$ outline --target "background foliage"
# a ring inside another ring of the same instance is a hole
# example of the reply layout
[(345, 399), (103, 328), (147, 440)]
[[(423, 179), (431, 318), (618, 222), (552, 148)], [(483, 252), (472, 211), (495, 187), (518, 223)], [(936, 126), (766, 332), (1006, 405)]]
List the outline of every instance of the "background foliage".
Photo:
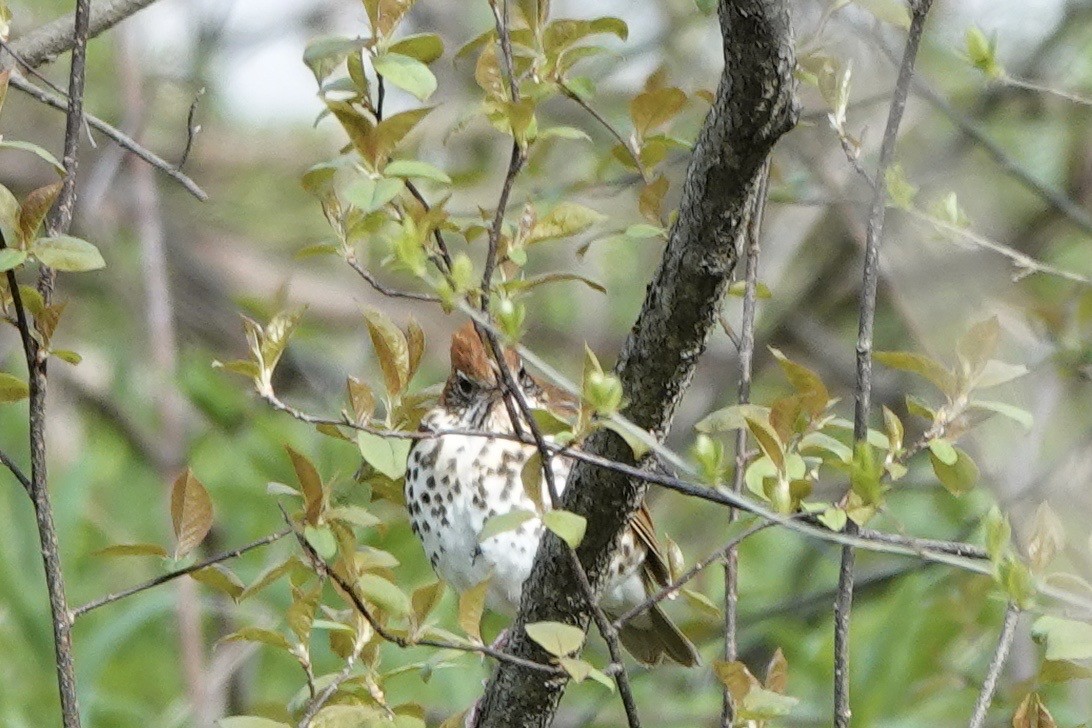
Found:
[[(298, 181), (310, 166), (335, 156), (346, 138), (331, 118), (309, 125), (321, 101), (292, 91), (315, 83), (301, 59), (309, 38), (366, 33), (365, 12), (358, 3), (300, 2), (277, 9), (273, 26), (249, 19), (252, 8), (167, 4), (90, 43), (89, 111), (135, 133), (170, 159), (185, 146), (187, 110), (200, 87), (199, 133), (185, 168), (211, 195), (201, 204), (162, 177), (152, 208), (134, 201), (135, 170), (106, 139), (85, 155), (76, 233), (97, 243), (109, 265), (101, 271), (62, 278), (60, 296), (70, 302), (56, 340), (84, 357), (79, 366), (51, 365), (52, 483), (72, 604), (80, 604), (165, 570), (156, 559), (94, 555), (111, 544), (153, 542), (172, 550), (168, 489), (185, 462), (211, 493), (216, 523), (200, 550), (211, 554), (281, 529), (281, 516), (265, 484), (297, 482), (283, 442), (310, 457), (343, 498), (362, 502), (352, 485), (360, 452), (267, 407), (240, 381), (210, 364), (247, 356), (239, 310), (263, 322), (284, 305), (307, 307), (275, 378), (277, 393), (310, 411), (339, 413), (347, 375), (380, 386), (383, 378), (361, 313), (378, 308), (400, 325), (419, 320), (429, 343), (413, 390), (441, 381), (455, 316), (375, 293), (335, 256), (298, 255), (332, 236), (320, 206)], [(913, 98), (897, 155), (899, 177), (887, 183), (904, 213), (892, 212), (885, 241), (877, 349), (920, 351), (952, 365), (959, 335), (994, 315), (1000, 323), (1000, 358), (1030, 369), (996, 396), (1034, 414), (1030, 430), (997, 416), (961, 442), (981, 470), (975, 490), (955, 498), (920, 458), (890, 494), (877, 528), (983, 542), (983, 520), (995, 501), (1011, 516), (1019, 552), (1061, 528), (1056, 567), (1087, 576), (1091, 559), (1086, 526), (1092, 478), (1088, 378), (1092, 361), (1092, 300), (1086, 284), (1024, 269), (949, 230), (961, 227), (1065, 271), (1092, 276), (1088, 228), (1072, 222), (1019, 182), (926, 100)], [(866, 188), (857, 177), (826, 114), (848, 101), (842, 139), (871, 167), (894, 72), (880, 44), (901, 45), (899, 3), (859, 2), (831, 12), (824, 2), (795, 4), (805, 119), (775, 153), (760, 278), (771, 296), (760, 301), (754, 400), (768, 403), (790, 391), (770, 345), (819, 373), (848, 418)], [(1092, 199), (1091, 105), (1006, 82), (1006, 74), (1086, 96), (1092, 83), (1092, 5), (1059, 3), (938, 4), (927, 34), (919, 73), (1018, 168), (1089, 210)], [(544, 285), (526, 298), (526, 344), (578, 382), (585, 340), (608, 365), (637, 309), (660, 250), (659, 216), (611, 136), (578, 105), (557, 97), (540, 108), (538, 125), (580, 129), (591, 143), (568, 131), (535, 147), (511, 206), (579, 203), (599, 212), (572, 238), (531, 248), (529, 272), (572, 271), (601, 284), (606, 294), (576, 281)], [(901, 558), (862, 554), (853, 632), (854, 717), (861, 726), (951, 725), (966, 720), (996, 637), (1006, 595), (991, 580)], [(782, 725), (827, 725), (832, 646), (830, 616), (838, 549), (771, 528), (741, 546), (742, 659), (759, 675), (778, 647), (789, 663), (788, 693), (800, 700)], [(669, 211), (721, 62), (714, 19), (680, 0), (595, 9), (626, 17), (629, 38), (596, 37), (607, 51), (584, 62), (580, 73), (595, 81), (594, 107), (624, 134), (648, 120), (629, 103), (644, 88), (679, 87), (686, 98), (655, 147)], [(76, 655), (86, 723), (93, 726), (191, 725), (178, 649), (177, 590), (172, 586), (101, 608), (76, 623)], [(492, 24), (486, 2), (469, 8), (420, 0), (397, 33), (438, 32), (445, 51), (431, 66), (439, 85), (429, 103), (443, 103), (407, 137), (406, 156), (429, 162), (452, 178), (449, 212), (466, 220), (493, 206), (510, 149), (481, 115), (474, 54), (456, 59), (456, 51)], [(4, 725), (31, 726), (56, 710), (49, 628), (31, 509), (15, 481), (0, 490), (0, 655), (0, 716)], [(247, 643), (211, 644), (246, 625), (281, 627), (291, 597), (284, 580), (236, 606), (212, 589), (198, 592), (209, 671), (223, 692), (225, 714), (254, 713), (285, 719), (285, 705), (302, 699), (300, 665), (283, 652)], [(382, 682), (387, 702), (428, 705), (430, 724), (470, 705), (489, 669), (472, 656), (422, 667), (431, 653), (384, 647), (383, 671), (412, 666)], [(1087, 679), (1067, 680), (1046, 669), (1028, 617), (1021, 623), (994, 724), (1003, 725), (1030, 689), (1039, 691), (1059, 725), (1073, 726), (1092, 713)], [(711, 670), (634, 671), (638, 699), (648, 725), (704, 725), (720, 708), (719, 684)], [(149, 354), (148, 294), (140, 241), (149, 215), (163, 227), (178, 340), (177, 371), (168, 377)], [(668, 444), (688, 452), (698, 420), (735, 400), (736, 349), (723, 331), (712, 342)], [(690, 562), (724, 541), (725, 514), (702, 503), (654, 493), (656, 520)], [(377, 499), (373, 510), (384, 526), (366, 530), (366, 544), (394, 556), (396, 582), (409, 590), (433, 578), (398, 506)], [(34, 141), (58, 153), (63, 116), (13, 92), (4, 106), (4, 138)], [(592, 681), (569, 691), (558, 725), (617, 725), (621, 715), (614, 696)], [(717, 655), (720, 618), (694, 600), (669, 607), (710, 660)], [(19, 196), (56, 178), (48, 166), (7, 151), (0, 153), (0, 178)], [(938, 400), (927, 381), (886, 369), (874, 397), (908, 421), (905, 393)], [(287, 539), (228, 564), (245, 584), (298, 549)], [(0, 408), (0, 441), (8, 451), (26, 450), (23, 404)], [(64, 3), (12, 3), (16, 35), (68, 9)], [(258, 60), (287, 45), (297, 64), (283, 79)], [(711, 569), (695, 583), (714, 605), (721, 603), (721, 573)], [(436, 612), (440, 625), (456, 630), (457, 598), (448, 592)], [(315, 661), (321, 673), (339, 668), (324, 639), (315, 639)], [(419, 107), (412, 95), (389, 87), (388, 113)], [(5, 333), (6, 371), (20, 371), (14, 330)], [(378, 270), (387, 248), (360, 248), (361, 262)], [(580, 4), (556, 2), (554, 18), (589, 14)], [(829, 500), (845, 483), (831, 477), (816, 486)], [(395, 286), (414, 287), (411, 273), (382, 273)], [(725, 320), (739, 321), (738, 297), (728, 298)], [(464, 249), (479, 262), (484, 244), (480, 237)], [(487, 617), (488, 640), (504, 623)], [(844, 100), (837, 84), (853, 67)]]

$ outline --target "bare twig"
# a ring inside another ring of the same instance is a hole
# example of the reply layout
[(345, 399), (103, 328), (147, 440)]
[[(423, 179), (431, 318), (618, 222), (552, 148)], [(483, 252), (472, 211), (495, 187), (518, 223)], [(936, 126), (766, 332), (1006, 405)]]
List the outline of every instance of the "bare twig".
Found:
[(216, 564), (235, 558), (253, 550), (275, 542), (291, 533), (290, 528), (278, 532), (253, 541), (243, 546), (207, 558), (185, 567), (160, 576), (121, 591), (101, 597), (72, 610), (72, 618), (77, 618), (93, 610), (166, 583)]
[(622, 147), (635, 165), (642, 180), (648, 182), (647, 172), (638, 155), (615, 127), (592, 106), (561, 79), (559, 86), (564, 95), (576, 103), (594, 118)]
[(975, 704), (968, 728), (982, 728), (985, 722), (986, 716), (994, 695), (999, 678), (1012, 644), (1020, 611), (1018, 606), (1010, 601), (1006, 608), (1002, 629), (995, 651), (990, 663), (987, 675)]
[[(206, 201), (209, 195), (192, 180), (173, 165), (139, 144), (123, 132), (92, 115), (85, 115), (87, 123), (93, 128), (115, 141), (118, 145), (159, 170), (164, 174), (182, 185), (188, 192), (201, 201)], [(47, 105), (59, 110), (68, 108), (65, 100), (38, 87), (21, 77), (11, 76), (10, 85)]]
[(198, 105), (207, 90), (203, 87), (198, 90), (191, 103), (187, 117), (187, 132), (185, 145), (175, 169), (180, 171), (187, 161), (193, 146), (195, 139), (201, 130), (201, 126), (196, 123), (196, 114)]
[[(857, 373), (854, 442), (864, 442), (867, 435), (872, 383), (872, 347), (879, 273), (878, 259), (886, 206), (886, 187), (883, 183), (885, 174), (893, 159), (899, 129), (913, 77), (913, 70), (925, 22), (933, 0), (917, 0), (911, 5), (913, 14), (889, 112), (880, 152), (867, 231), (863, 279), (860, 300), (859, 327), (857, 346)], [(849, 633), (852, 602), (855, 553), (852, 547), (844, 546), (842, 551), (837, 595), (835, 605), (834, 664), (834, 724), (836, 728), (849, 728), (851, 717), (849, 690)], [(850, 535), (855, 535), (859, 527), (850, 519), (845, 530)]]
[(433, 295), (395, 289), (384, 285), (366, 268), (353, 256), (347, 258), (348, 265), (377, 292), (387, 297), (421, 301), (435, 303), (441, 301), (438, 297)]
[[(31, 334), (30, 326), (13, 274), (9, 271), (12, 298), (16, 310), (27, 365), (29, 390), (30, 492), (36, 516), (54, 633), (55, 662), (64, 728), (77, 728), (81, 725), (71, 636), (73, 619), (68, 606), (48, 484), (46, 449), (46, 417), (47, 357)], [(69, 30), (73, 49), (69, 74), (68, 99), (63, 159), (65, 180), (55, 206), (47, 220), (47, 231), (53, 235), (67, 233), (75, 201), (75, 181), (81, 128), (90, 0), (77, 0), (73, 28)], [(54, 280), (54, 272), (43, 265), (39, 273), (38, 289), (46, 305), (51, 302)]]
[(19, 482), (23, 487), (29, 496), (31, 492), (31, 482), (15, 462), (4, 452), (0, 450), (0, 463), (7, 467), (12, 474)]
[(617, 630), (630, 621), (662, 601), (669, 598), (678, 593), (678, 590), (711, 564), (726, 558), (729, 553), (735, 550), (740, 543), (753, 534), (770, 527), (775, 524), (768, 522), (761, 522), (750, 527), (733, 537), (721, 548), (704, 558), (696, 562), (685, 572), (669, 584), (650, 596), (643, 602), (633, 607), (614, 620), (614, 625)]
[[(749, 403), (755, 340), (755, 329), (758, 265), (760, 249), (761, 224), (768, 186), (769, 164), (768, 159), (756, 187), (749, 220), (745, 261), (745, 287), (739, 347), (740, 372), (738, 390), (738, 403), (743, 404)], [(725, 551), (724, 642), (723, 656), (726, 662), (736, 661), (737, 654), (738, 552), (733, 544)], [(736, 493), (742, 493), (746, 460), (746, 430), (742, 427), (737, 434), (735, 445), (735, 470), (733, 475), (732, 490)], [(722, 697), (721, 726), (731, 728), (734, 722), (735, 711), (730, 690), (725, 685)], [(738, 515), (736, 509), (730, 509), (729, 522), (734, 521)]]
[(344, 667), (324, 689), (312, 698), (298, 723), (298, 728), (309, 728), (312, 721), (343, 683), (351, 677), (353, 669), (367, 640), (360, 638), (364, 635), (358, 635), (354, 644), (352, 651), (346, 659)]

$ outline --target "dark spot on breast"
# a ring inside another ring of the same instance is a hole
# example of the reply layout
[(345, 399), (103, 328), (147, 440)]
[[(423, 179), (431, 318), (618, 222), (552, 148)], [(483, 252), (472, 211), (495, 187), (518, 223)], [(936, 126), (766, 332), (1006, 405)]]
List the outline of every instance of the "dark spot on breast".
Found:
[(427, 505), (431, 502), (431, 494), (427, 492), (422, 494), (421, 499), (422, 502)]
[(433, 475), (429, 475), (426, 481), (426, 487), (429, 489), (436, 489), (436, 480)]

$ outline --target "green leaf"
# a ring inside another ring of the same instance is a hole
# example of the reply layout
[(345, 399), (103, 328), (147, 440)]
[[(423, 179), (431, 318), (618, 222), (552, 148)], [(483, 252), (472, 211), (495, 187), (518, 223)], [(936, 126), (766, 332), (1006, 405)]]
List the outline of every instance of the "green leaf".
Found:
[(337, 542), (334, 534), (330, 527), (325, 525), (321, 526), (306, 525), (304, 528), (304, 536), (307, 542), (321, 558), (328, 561), (336, 556), (337, 552)]
[(60, 271), (73, 272), (81, 272), (95, 270), (105, 267), (105, 262), (99, 250), (92, 244), (79, 238), (65, 235), (39, 238), (29, 250), (31, 254), (45, 265)]
[(35, 155), (52, 166), (61, 175), (65, 174), (64, 166), (49, 152), (43, 148), (35, 144), (23, 141), (9, 140), (0, 141), (0, 149), (8, 149), (24, 151)]
[(967, 29), (965, 36), (966, 55), (969, 62), (976, 68), (984, 73), (989, 79), (998, 79), (1005, 75), (1004, 69), (997, 59), (996, 54), (996, 38), (988, 39), (980, 28), (973, 26)]
[(721, 613), (720, 609), (710, 598), (703, 594), (694, 590), (683, 588), (680, 592), (689, 604), (698, 611), (712, 618), (717, 619), (721, 618)]
[(395, 178), (381, 178), (363, 177), (348, 186), (343, 193), (346, 200), (364, 213), (370, 213), (379, 210), (392, 201), (404, 189), (404, 180)]
[[(746, 281), (737, 281), (730, 285), (727, 291), (727, 295), (743, 298), (745, 296), (747, 284)], [(756, 281), (755, 292), (756, 299), (763, 300), (772, 298), (772, 293), (766, 284)]]
[(647, 431), (639, 435), (632, 426), (620, 420), (613, 419), (602, 422), (603, 427), (614, 432), (622, 438), (630, 448), (634, 458), (638, 461), (645, 456), (651, 448), (647, 440), (653, 438)]
[(769, 720), (789, 714), (794, 706), (800, 701), (796, 698), (780, 694), (757, 685), (751, 687), (744, 698), (738, 712), (738, 718), (745, 720)]
[(417, 588), (412, 592), (411, 601), (413, 612), (419, 624), (423, 622), (439, 603), (443, 596), (446, 588), (444, 582), (436, 581)]
[(361, 593), (370, 601), (376, 605), (396, 615), (405, 615), (412, 613), (412, 607), (409, 597), (400, 589), (391, 582), (378, 574), (369, 573), (361, 576), (358, 583)]
[(305, 503), (305, 519), (308, 524), (316, 524), (322, 512), (325, 498), (322, 481), (313, 463), (308, 458), (291, 447), (286, 445), (285, 448), (291, 460), (295, 473), (300, 484)]
[(264, 644), (289, 651), (291, 646), (285, 636), (278, 632), (267, 629), (255, 627), (244, 627), (220, 639), (218, 643), (245, 642), (251, 642)]
[(215, 564), (188, 574), (195, 580), (229, 597), (236, 602), (245, 589), (245, 586), (238, 577), (222, 564)]
[(266, 588), (301, 565), (297, 558), (293, 556), (280, 563), (270, 567), (261, 574), (249, 585), (244, 590), (238, 597), (238, 601), (243, 601)]
[(569, 126), (556, 126), (542, 129), (539, 130), (537, 137), (539, 141), (551, 138), (556, 138), (570, 140), (579, 140), (591, 142), (591, 138), (587, 133), (580, 129)]
[(47, 215), (52, 208), (57, 197), (63, 188), (63, 180), (34, 190), (26, 195), (20, 208), (18, 224), (19, 241), (24, 245), (28, 244), (34, 239)]
[(427, 179), (444, 184), (451, 184), (452, 180), (446, 173), (432, 165), (418, 160), (396, 160), (387, 164), (383, 171), (388, 177), (415, 178)]
[(893, 164), (885, 171), (885, 179), (887, 192), (890, 203), (898, 208), (908, 210), (912, 208), (918, 189), (907, 180), (904, 170), (900, 164)]
[(642, 139), (651, 131), (667, 123), (681, 111), (687, 100), (686, 94), (680, 88), (670, 87), (664, 87), (646, 91), (636, 96), (630, 103), (630, 115), (633, 122), (638, 139)]
[(1011, 364), (996, 360), (989, 360), (985, 364), (978, 376), (973, 383), (973, 389), (978, 390), (1001, 385), (1027, 374), (1028, 370), (1026, 366)]
[(888, 367), (916, 374), (931, 382), (946, 394), (951, 394), (956, 390), (954, 376), (943, 365), (928, 357), (911, 352), (891, 351), (879, 351), (874, 353), (874, 360)]
[(437, 88), (437, 82), (435, 77), (425, 64), (415, 58), (393, 52), (389, 52), (373, 57), (373, 65), (377, 73), (390, 83), (407, 91), (422, 101), (426, 100)]
[(405, 475), (407, 459), (412, 444), (409, 440), (401, 438), (390, 438), (372, 434), (364, 431), (358, 431), (357, 436), (357, 443), (364, 460), (381, 473), (392, 480), (397, 480)]
[(585, 636), (584, 631), (577, 627), (557, 622), (546, 621), (526, 624), (525, 629), (527, 635), (547, 652), (556, 657), (563, 657), (571, 654), (580, 649), (584, 642)]
[(1032, 626), (1032, 635), (1039, 641), (1047, 643), (1045, 656), (1047, 660), (1082, 660), (1092, 658), (1092, 624), (1050, 615), (1045, 615), (1038, 618)]
[(376, 310), (367, 310), (364, 314), (370, 338), (381, 368), (388, 393), (394, 396), (403, 391), (409, 381), (409, 347), (406, 335), (384, 314)]
[(65, 349), (51, 349), (49, 353), (52, 356), (62, 360), (71, 365), (78, 365), (82, 360), (82, 356), (77, 352)]
[(110, 546), (93, 552), (92, 556), (114, 557), (125, 556), (153, 556), (161, 558), (168, 558), (168, 553), (165, 548), (157, 544), (145, 543), (138, 543), (134, 544), (122, 544)]
[(955, 447), (948, 441), (942, 438), (934, 438), (927, 443), (930, 451), (935, 457), (945, 465), (951, 466), (955, 464), (958, 458)]
[(960, 496), (970, 491), (979, 478), (979, 469), (969, 455), (959, 448), (954, 448), (956, 455), (956, 461), (951, 464), (945, 463), (930, 449), (930, 459), (934, 472), (941, 483), (953, 495)]
[(542, 519), (547, 528), (574, 548), (578, 547), (586, 533), (587, 523), (585, 517), (563, 510), (554, 510), (543, 514)]
[(29, 396), (29, 388), (27, 382), (10, 374), (0, 372), (0, 403), (9, 403), (19, 401)]
[(476, 642), (481, 643), (480, 624), (490, 583), (488, 578), (473, 587), (460, 594), (457, 620), (461, 629)]
[(378, 525), (382, 522), (380, 518), (370, 512), (364, 507), (352, 505), (347, 505), (329, 509), (326, 511), (326, 518), (330, 520), (339, 520), (354, 525), (365, 528), (372, 527)]
[(181, 558), (202, 542), (213, 524), (213, 508), (211, 499), (204, 485), (187, 469), (174, 482), (172, 487), (170, 509), (176, 544), (174, 555), (175, 559)]
[(303, 62), (313, 73), (317, 82), (321, 84), (334, 70), (344, 62), (349, 55), (367, 46), (367, 41), (359, 38), (331, 37), (326, 37), (314, 40), (307, 44), (303, 56)]
[(562, 202), (556, 206), (534, 224), (528, 237), (527, 244), (532, 244), (574, 235), (584, 232), (593, 225), (606, 219), (605, 215), (583, 205), (571, 202)]
[(1004, 402), (994, 401), (973, 400), (967, 405), (971, 408), (986, 410), (996, 413), (1009, 418), (1023, 426), (1025, 430), (1030, 431), (1033, 427), (1034, 422), (1032, 414), (1026, 410)]
[(415, 59), (426, 65), (438, 59), (443, 55), (444, 48), (441, 36), (431, 33), (408, 35), (390, 46), (388, 51)]
[(695, 430), (708, 434), (712, 434), (747, 428), (747, 418), (763, 421), (769, 418), (769, 408), (751, 404), (738, 404), (729, 406), (713, 412), (706, 416), (695, 425)]
[(482, 542), (496, 535), (516, 529), (525, 522), (535, 517), (534, 513), (519, 508), (490, 518), (485, 522), (481, 531), (478, 536), (478, 541)]
[(987, 515), (985, 522), (986, 538), (986, 549), (992, 563), (999, 563), (1011, 540), (1011, 527), (1007, 518), (1003, 516), (998, 507), (994, 506)]
[(765, 456), (772, 462), (779, 471), (784, 470), (785, 460), (784, 449), (775, 431), (764, 421), (746, 417), (746, 423), (749, 430), (756, 440)]

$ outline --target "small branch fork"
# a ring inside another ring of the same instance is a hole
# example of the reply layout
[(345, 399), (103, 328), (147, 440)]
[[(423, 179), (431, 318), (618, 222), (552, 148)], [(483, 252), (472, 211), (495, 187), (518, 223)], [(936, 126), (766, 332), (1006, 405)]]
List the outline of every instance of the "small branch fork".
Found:
[[(893, 159), (899, 130), (911, 84), (916, 57), (932, 0), (916, 0), (912, 4), (912, 18), (881, 145), (868, 224), (860, 305), (857, 350), (856, 401), (854, 423), (854, 441), (860, 443), (866, 440), (871, 400), (873, 335), (879, 274), (879, 246), (881, 241), (886, 205), (885, 174)], [(834, 728), (849, 728), (851, 719), (849, 688), (849, 642), (850, 614), (852, 606), (855, 552), (853, 546), (845, 545), (842, 550), (834, 619)], [(854, 522), (848, 520), (845, 530), (848, 535), (856, 535), (859, 529)]]
[(552, 675), (560, 675), (565, 674), (560, 667), (523, 659), (487, 645), (455, 642), (427, 638), (411, 639), (391, 631), (378, 620), (371, 609), (348, 580), (334, 569), (330, 568), (322, 558), (306, 540), (282, 507), (282, 512), (289, 527), (288, 531), (293, 534), (315, 570), (321, 577), (330, 579), (339, 589), (358, 613), (363, 617), (381, 638), (401, 648), (424, 646), (481, 654), (500, 661), (507, 661), (525, 668)]

